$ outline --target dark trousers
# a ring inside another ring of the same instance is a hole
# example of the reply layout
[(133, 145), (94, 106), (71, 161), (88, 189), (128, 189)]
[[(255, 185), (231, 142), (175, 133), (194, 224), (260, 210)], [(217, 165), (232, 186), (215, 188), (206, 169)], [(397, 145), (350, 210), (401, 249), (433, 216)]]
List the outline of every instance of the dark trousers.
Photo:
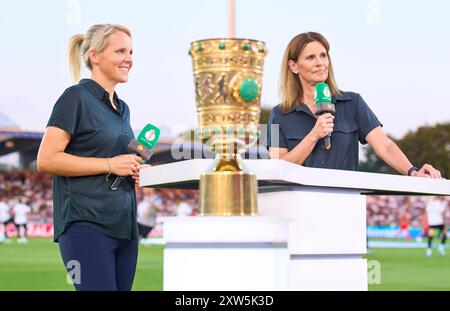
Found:
[[(4, 232), (5, 238), (8, 238), (8, 235), (7, 226), (10, 222), (11, 223), (15, 225), (14, 221), (11, 217), (10, 219), (3, 223), (4, 227)], [(18, 237), (18, 232), (17, 235)]]
[(145, 225), (138, 223), (138, 229), (140, 238), (142, 238), (146, 239), (153, 228), (153, 227)]
[[(446, 235), (446, 229), (444, 224), (440, 225), (433, 225), (429, 227), (429, 231), (431, 229), (435, 230), (435, 229), (439, 230), (439, 235), (441, 239), (441, 244), (445, 244), (447, 238)], [(432, 244), (432, 239), (433, 241), (434, 234), (430, 235), (428, 231), (427, 233), (428, 237), (428, 248), (431, 248)]]
[[(27, 228), (28, 230), (27, 224), (15, 224), (16, 231), (17, 233), (17, 237), (20, 238), (18, 237), (22, 238), (25, 237), (26, 239), (27, 235)], [(23, 227), (22, 233), (21, 235), (21, 231), (20, 228)]]
[(81, 291), (127, 291), (131, 290), (134, 278), (137, 261), (138, 247), (138, 240), (115, 239), (104, 234), (94, 229), (76, 223), (70, 225), (66, 232), (58, 239), (62, 259), (71, 279), (74, 283), (76, 290)]

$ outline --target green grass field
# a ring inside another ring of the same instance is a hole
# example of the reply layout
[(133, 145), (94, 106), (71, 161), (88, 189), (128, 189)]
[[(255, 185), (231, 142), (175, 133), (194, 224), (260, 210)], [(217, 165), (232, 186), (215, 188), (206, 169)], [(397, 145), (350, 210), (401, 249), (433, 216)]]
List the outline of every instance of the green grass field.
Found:
[(431, 291), (444, 290), (446, 291), (450, 290), (450, 254), (443, 256), (439, 255), (436, 249), (433, 250), (433, 257), (425, 257), (425, 249), (417, 248), (402, 249), (400, 248), (374, 248), (369, 255), (365, 256), (369, 260), (376, 260), (380, 263), (381, 269), (381, 284), (369, 285), (369, 290), (403, 290), (407, 291), (416, 290)]
[[(65, 272), (57, 245), (49, 239), (30, 239), (27, 245), (18, 244), (14, 238), (10, 244), (0, 244), (0, 290), (75, 290), (66, 281)], [(439, 256), (436, 251), (432, 257), (426, 258), (424, 249), (391, 249), (376, 248), (366, 257), (369, 261), (374, 260), (380, 262), (381, 274), (381, 284), (368, 285), (370, 290), (450, 290), (450, 253), (446, 256)], [(138, 264), (133, 290), (162, 290), (163, 247), (158, 245), (140, 246)]]
[[(11, 244), (0, 244), (0, 290), (74, 290), (73, 286), (67, 283), (66, 278), (66, 272), (60, 256), (58, 245), (50, 239), (36, 238), (28, 240), (28, 244), (17, 244), (16, 239), (12, 239)], [(133, 290), (162, 290), (163, 247), (158, 245), (153, 245), (149, 246), (140, 246), (136, 275), (133, 287)]]

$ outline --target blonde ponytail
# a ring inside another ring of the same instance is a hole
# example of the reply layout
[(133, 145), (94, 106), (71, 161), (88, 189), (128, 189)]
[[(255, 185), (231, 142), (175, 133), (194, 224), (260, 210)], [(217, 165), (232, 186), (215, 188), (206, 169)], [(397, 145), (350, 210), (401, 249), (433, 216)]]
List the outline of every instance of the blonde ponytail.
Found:
[(81, 65), (81, 58), (82, 54), (81, 51), (83, 42), (85, 38), (85, 34), (77, 34), (72, 37), (69, 42), (68, 48), (68, 52), (69, 64), (72, 77), (75, 83), (78, 83), (80, 79)]

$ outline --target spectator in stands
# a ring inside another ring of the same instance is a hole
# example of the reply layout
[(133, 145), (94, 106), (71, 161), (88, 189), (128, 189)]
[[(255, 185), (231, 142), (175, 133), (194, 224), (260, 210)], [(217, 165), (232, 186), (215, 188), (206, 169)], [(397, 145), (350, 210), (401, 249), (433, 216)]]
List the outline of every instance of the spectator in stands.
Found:
[[(0, 172), (0, 198), (5, 198), (9, 202), (16, 202), (19, 198), (24, 197), (30, 204), (32, 210), (28, 218), (30, 224), (53, 224), (52, 176), (41, 172), (27, 171), (16, 171), (12, 172)], [(157, 189), (156, 192), (161, 200), (161, 206), (162, 210), (158, 213), (162, 216), (176, 216), (176, 201), (186, 199), (193, 208), (193, 215), (197, 214), (198, 210), (198, 190), (162, 189)], [(137, 202), (141, 201), (146, 197), (143, 192), (147, 188), (139, 188), (136, 183), (137, 198)], [(12, 217), (11, 224), (14, 225)]]
[(410, 219), (410, 215), (409, 211), (408, 206), (404, 206), (403, 209), (403, 210), (400, 215), (399, 224), (400, 229), (399, 233), (399, 237), (405, 238), (409, 240), (410, 239), (409, 230)]
[(176, 208), (177, 212), (177, 216), (182, 216), (180, 217), (188, 216), (192, 216), (193, 212), (193, 208), (189, 200), (188, 202), (187, 198), (183, 198), (182, 200), (177, 201)]
[(17, 202), (19, 198), (24, 198), (31, 203), (32, 212), (29, 215), (29, 223), (35, 222), (44, 224), (53, 222), (52, 217), (52, 204), (51, 200), (52, 196), (52, 188), (51, 177), (50, 175), (37, 172), (25, 172), (4, 172), (0, 173), (0, 197), (7, 198), (7, 202)]
[(438, 251), (441, 255), (445, 255), (445, 250), (446, 234), (447, 232), (445, 223), (447, 211), (447, 205), (445, 197), (441, 197), (432, 197), (429, 201), (426, 207), (429, 228), (428, 231), (428, 244), (426, 252), (426, 256), (432, 256), (432, 241), (436, 230), (438, 230), (441, 241), (440, 245), (438, 247)]
[[(125, 26), (106, 24), (98, 24), (89, 28), (86, 34), (80, 34), (73, 36), (69, 44), (69, 60), (74, 79), (78, 84), (68, 88), (56, 102), (45, 131), (38, 154), (37, 169), (55, 175), (53, 181), (54, 216), (54, 240), (58, 243), (64, 263), (69, 270), (68, 261), (77, 260), (81, 266), (81, 282), (75, 283), (76, 290), (131, 290), (136, 268), (138, 248), (138, 233), (136, 209), (135, 183), (138, 179), (142, 160), (139, 156), (128, 154), (127, 145), (134, 136), (130, 123), (130, 110), (126, 103), (119, 98), (115, 90), (116, 84), (127, 82), (129, 72), (133, 64), (132, 57), (131, 33)], [(79, 80), (82, 60), (91, 72), (91, 78)], [(110, 187), (117, 175), (126, 177), (117, 191), (112, 191)]]
[(422, 232), (421, 234), (417, 239), (418, 242), (422, 242), (423, 238), (427, 237), (429, 228), (428, 221), (427, 213), (425, 212), (421, 215), (420, 220), (420, 227), (422, 228)]

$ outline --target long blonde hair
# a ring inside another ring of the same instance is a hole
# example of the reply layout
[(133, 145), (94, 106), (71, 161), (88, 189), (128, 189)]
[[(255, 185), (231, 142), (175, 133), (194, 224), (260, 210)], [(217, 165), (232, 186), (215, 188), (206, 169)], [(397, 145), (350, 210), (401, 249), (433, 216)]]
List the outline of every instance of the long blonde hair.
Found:
[(131, 37), (131, 33), (129, 29), (121, 25), (113, 24), (96, 24), (89, 28), (86, 34), (79, 34), (75, 35), (70, 39), (68, 47), (68, 55), (70, 68), (73, 80), (78, 83), (80, 79), (81, 66), (82, 60), (88, 69), (92, 70), (92, 68), (89, 57), (89, 51), (93, 50), (99, 53), (105, 49), (107, 44), (107, 38), (113, 33), (117, 31), (122, 31)]
[(325, 37), (318, 33), (314, 32), (305, 32), (307, 33), (302, 33), (294, 37), (289, 43), (285, 51), (281, 67), (281, 71), (279, 85), (279, 90), (281, 102), (281, 110), (286, 112), (290, 110), (297, 100), (302, 100), (303, 96), (303, 88), (298, 75), (292, 72), (288, 64), (290, 60), (297, 62), (299, 56), (307, 44), (314, 41), (320, 42), (325, 48), (327, 52), (329, 60), (328, 75), (326, 82), (328, 84), (333, 95), (337, 94), (342, 95), (339, 90), (335, 81), (332, 63), (329, 53), (330, 46)]

